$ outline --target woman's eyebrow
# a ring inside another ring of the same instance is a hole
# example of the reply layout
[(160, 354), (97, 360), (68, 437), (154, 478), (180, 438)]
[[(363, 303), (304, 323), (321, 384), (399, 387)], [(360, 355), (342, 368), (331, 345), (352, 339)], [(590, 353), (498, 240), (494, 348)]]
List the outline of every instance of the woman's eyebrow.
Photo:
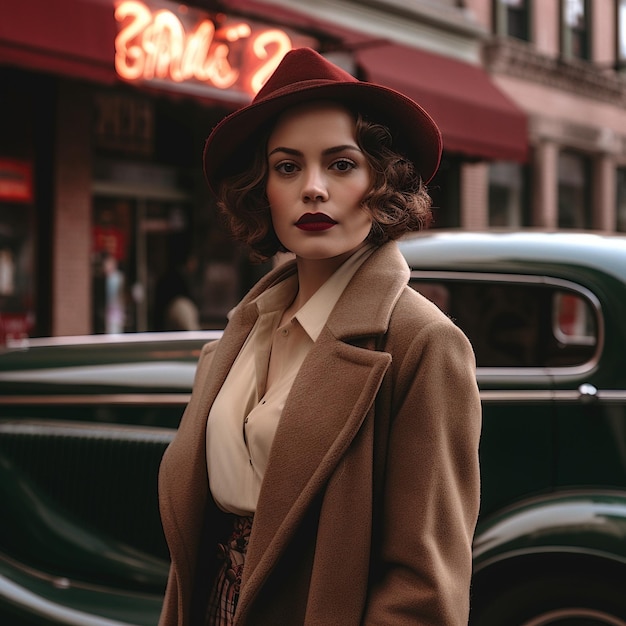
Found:
[[(333, 154), (347, 150), (361, 152), (357, 145), (350, 144), (344, 144), (342, 145), (334, 146), (323, 150), (321, 154), (326, 155)], [(268, 155), (268, 157), (278, 152), (280, 152), (294, 156), (303, 156), (303, 153), (301, 151), (286, 147), (280, 146), (273, 149)]]
[(296, 156), (302, 156), (303, 154), (302, 152), (297, 150), (285, 147), (280, 146), (270, 151), (267, 157), (271, 156), (276, 153), (281, 152), (291, 155)]
[(351, 144), (346, 144), (328, 148), (323, 151), (324, 155), (332, 154), (345, 151), (346, 150), (350, 150), (354, 151), (361, 152), (358, 146)]

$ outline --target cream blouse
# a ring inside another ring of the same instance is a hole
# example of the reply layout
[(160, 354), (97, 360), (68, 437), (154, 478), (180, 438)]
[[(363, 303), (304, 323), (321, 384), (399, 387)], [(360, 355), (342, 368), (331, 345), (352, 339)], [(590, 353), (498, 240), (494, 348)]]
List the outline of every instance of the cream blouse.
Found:
[(374, 250), (374, 246), (368, 245), (361, 248), (345, 261), (289, 321), (278, 327), (283, 312), (294, 300), (298, 287), (297, 275), (293, 275), (264, 292), (254, 301), (258, 311), (258, 318), (233, 365), (209, 412), (206, 433), (207, 466), (211, 492), (216, 502), (223, 510), (239, 515), (249, 515), (254, 513), (276, 429), (293, 382), (306, 356), (320, 333), (337, 301), (358, 269)]

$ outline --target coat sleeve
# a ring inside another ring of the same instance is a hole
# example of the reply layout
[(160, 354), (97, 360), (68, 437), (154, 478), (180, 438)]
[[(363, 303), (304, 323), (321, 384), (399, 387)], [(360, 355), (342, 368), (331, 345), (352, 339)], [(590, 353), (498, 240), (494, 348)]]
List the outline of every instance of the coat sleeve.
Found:
[(379, 546), (374, 546), (373, 576), (364, 624), (413, 624), (423, 626), (467, 626), (469, 614), (469, 595), (472, 567), (472, 541), (479, 508), (479, 475), (478, 452), (481, 423), (481, 407), (475, 375), (475, 361), (472, 349), (465, 335), (445, 317), (426, 324), (412, 339), (407, 338), (408, 348), (395, 365), (386, 467), (382, 498), (383, 505)]
[(174, 568), (170, 567), (164, 601), (159, 619), (158, 626), (163, 626), (176, 625), (179, 623), (178, 616), (178, 605), (177, 601), (180, 596), (176, 574)]
[(218, 342), (213, 342), (204, 346), (197, 366), (191, 399), (183, 414), (176, 435), (164, 453), (159, 470), (159, 502), (162, 525), (171, 558), (171, 564), (160, 618), (159, 626), (176, 626), (185, 623), (189, 612), (193, 581), (191, 572), (195, 571), (195, 550), (192, 546), (196, 545), (202, 519), (199, 511), (204, 511), (204, 505), (197, 504), (206, 501), (207, 483), (204, 457), (197, 454), (197, 450), (204, 451), (193, 443), (203, 437), (205, 418), (204, 413), (198, 410), (198, 404), (203, 393)]

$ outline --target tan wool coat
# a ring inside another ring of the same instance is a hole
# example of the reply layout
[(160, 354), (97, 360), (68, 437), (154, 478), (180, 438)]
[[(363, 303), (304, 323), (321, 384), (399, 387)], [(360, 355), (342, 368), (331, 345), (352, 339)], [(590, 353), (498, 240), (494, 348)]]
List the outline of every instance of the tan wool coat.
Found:
[[(464, 334), (433, 304), (407, 286), (409, 270), (395, 243), (384, 244), (361, 266), (342, 295), (297, 375), (279, 423), (256, 511), (243, 576), (235, 623), (241, 626), (318, 626), (395, 625), (462, 626), (468, 623), (472, 539), (479, 508), (478, 450), (481, 416), (473, 352)], [(161, 516), (172, 562), (160, 626), (200, 626), (212, 575), (216, 543), (224, 538), (224, 515), (218, 511), (209, 493), (206, 463), (205, 433), (208, 411), (257, 316), (251, 300), (296, 269), (290, 262), (266, 275), (235, 310), (220, 342), (207, 345), (200, 358), (192, 395), (175, 438), (164, 455), (159, 478)]]

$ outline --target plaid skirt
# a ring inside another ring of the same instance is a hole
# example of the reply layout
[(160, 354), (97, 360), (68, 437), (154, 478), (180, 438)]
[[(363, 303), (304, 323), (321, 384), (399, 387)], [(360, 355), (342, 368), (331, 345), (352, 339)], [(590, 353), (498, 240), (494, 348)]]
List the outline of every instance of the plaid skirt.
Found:
[(221, 564), (212, 589), (210, 593), (205, 622), (205, 626), (231, 626), (239, 597), (241, 578), (253, 520), (253, 516), (240, 517), (235, 515), (232, 532), (226, 543), (217, 545), (217, 557)]

